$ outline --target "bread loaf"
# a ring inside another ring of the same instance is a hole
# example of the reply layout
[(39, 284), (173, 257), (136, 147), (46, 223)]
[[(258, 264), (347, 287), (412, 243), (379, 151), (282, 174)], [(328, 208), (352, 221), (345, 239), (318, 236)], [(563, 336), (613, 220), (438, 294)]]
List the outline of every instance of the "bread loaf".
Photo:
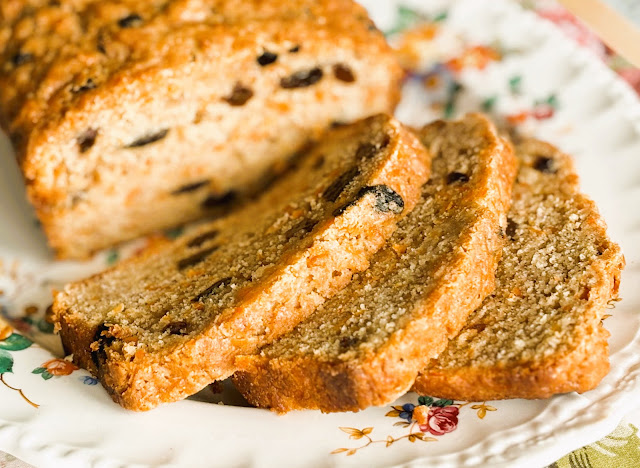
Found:
[(607, 236), (605, 224), (594, 203), (580, 192), (578, 180), (571, 158), (549, 144), (535, 140), (526, 140), (517, 146), (520, 169), (516, 183), (506, 232), (508, 239), (497, 273), (496, 290), (469, 319), (465, 326), (438, 358), (432, 361), (416, 380), (414, 390), (422, 394), (462, 400), (488, 400), (508, 398), (547, 398), (554, 394), (574, 391), (582, 392), (595, 388), (609, 370), (607, 339), (609, 334), (602, 324), (608, 302), (617, 297), (621, 271), (625, 264), (620, 248)]
[(259, 354), (237, 357), (236, 363), (240, 371), (234, 375), (234, 383), (251, 404), (280, 412), (310, 408), (327, 412), (360, 410), (372, 405), (386, 405), (408, 391), (420, 370), (442, 350), (463, 325), (466, 318), (493, 289), (495, 270), (504, 241), (506, 218), (516, 167), (511, 147), (498, 136), (492, 124), (484, 116), (473, 114), (453, 123), (435, 122), (419, 132), (423, 142), (433, 155), (431, 179), (423, 188), (421, 198), (413, 211), (401, 221), (385, 247), (372, 258), (370, 268), (356, 276), (346, 288), (322, 305), (307, 319), (290, 332), (262, 349)]
[(314, 139), (333, 122), (347, 122), (393, 108), (399, 97), (398, 86), (402, 73), (384, 39), (362, 7), (350, 0), (247, 0), (151, 0), (142, 2), (130, 0), (14, 0), (0, 2), (0, 123), (13, 142), (31, 200), (52, 247), (59, 257), (81, 257), (117, 242), (208, 215), (216, 216), (257, 190), (282, 171), (308, 139)]
[(429, 155), (414, 135), (389, 116), (379, 115), (331, 132), (297, 166), (256, 201), (228, 217), (208, 224), (194, 233), (126, 261), (101, 274), (66, 286), (54, 299), (54, 317), (67, 353), (72, 354), (75, 362), (97, 376), (116, 402), (129, 409), (146, 410), (164, 402), (182, 399), (214, 381), (228, 377), (236, 370), (234, 359), (239, 354), (249, 354), (294, 327), (326, 299), (346, 285), (354, 273), (366, 269), (371, 255), (380, 248), (396, 227), (396, 223), (413, 208), (428, 177)]

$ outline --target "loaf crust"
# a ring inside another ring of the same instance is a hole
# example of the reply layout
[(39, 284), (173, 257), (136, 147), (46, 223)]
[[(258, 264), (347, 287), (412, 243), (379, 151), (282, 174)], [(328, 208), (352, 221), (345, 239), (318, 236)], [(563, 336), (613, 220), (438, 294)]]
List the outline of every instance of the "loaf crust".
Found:
[(217, 215), (275, 177), (308, 139), (315, 139), (332, 122), (349, 122), (375, 113), (391, 111), (397, 102), (402, 73), (384, 39), (361, 6), (350, 0), (246, 0), (155, 0), (140, 2), (132, 0), (15, 0), (0, 3), (0, 125), (11, 138), (27, 187), (27, 194), (58, 257), (82, 257), (117, 242), (208, 215)]
[(607, 338), (609, 334), (602, 324), (607, 305), (617, 298), (624, 258), (619, 247), (607, 236), (605, 224), (594, 203), (580, 192), (576, 173), (571, 158), (549, 144), (535, 140), (527, 140), (516, 146), (521, 168), (514, 190), (514, 198), (510, 214), (510, 237), (497, 272), (496, 290), (471, 317), (458, 336), (451, 341), (445, 351), (419, 375), (412, 390), (418, 393), (453, 399), (478, 401), (511, 398), (546, 398), (558, 393), (586, 391), (596, 387), (609, 370)]
[(129, 409), (144, 410), (194, 394), (212, 381), (228, 378), (236, 369), (234, 359), (237, 354), (249, 354), (294, 327), (327, 298), (346, 285), (354, 273), (367, 268), (369, 257), (384, 244), (402, 217), (414, 207), (429, 171), (429, 155), (414, 135), (389, 116), (379, 115), (330, 132), (293, 170), (254, 203), (227, 218), (205, 225), (198, 231), (165, 246), (160, 246), (89, 279), (71, 284), (55, 296), (54, 315), (66, 352), (73, 354), (74, 361), (97, 376), (116, 402)]
[(516, 167), (511, 147), (497, 135), (495, 128), (483, 115), (471, 114), (458, 123), (435, 122), (420, 131), (421, 140), (434, 156), (432, 174), (415, 209), (403, 220), (385, 247), (372, 258), (370, 268), (356, 277), (344, 290), (318, 308), (307, 320), (256, 355), (237, 357), (236, 362), (240, 370), (234, 376), (234, 383), (251, 404), (281, 412), (299, 409), (319, 409), (324, 412), (357, 411), (373, 405), (386, 405), (407, 391), (424, 365), (441, 351), (463, 325), (466, 318), (493, 289), (494, 273), (503, 244), (506, 218)]

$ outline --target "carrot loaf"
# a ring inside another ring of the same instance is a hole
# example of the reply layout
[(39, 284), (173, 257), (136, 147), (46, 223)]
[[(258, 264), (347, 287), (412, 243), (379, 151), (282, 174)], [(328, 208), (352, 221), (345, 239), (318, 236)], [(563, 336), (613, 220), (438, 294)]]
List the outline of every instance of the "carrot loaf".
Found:
[(308, 139), (316, 138), (332, 122), (346, 122), (393, 109), (399, 97), (398, 87), (402, 73), (384, 39), (362, 7), (350, 0), (147, 0), (16, 0), (0, 2), (0, 124), (11, 138), (27, 185), (27, 193), (58, 257), (80, 257), (120, 241), (207, 215), (217, 215), (276, 176)]
[(360, 410), (372, 405), (387, 405), (410, 388), (420, 370), (447, 345), (448, 340), (459, 331), (467, 317), (493, 289), (495, 268), (504, 243), (506, 220), (516, 168), (515, 160), (510, 146), (498, 136), (492, 124), (484, 116), (473, 114), (455, 123), (435, 122), (419, 132), (423, 142), (433, 155), (432, 174), (415, 209), (403, 219), (385, 247), (372, 258), (370, 268), (356, 276), (346, 288), (325, 303), (292, 331), (262, 349), (259, 354), (237, 357), (236, 363), (240, 371), (234, 375), (234, 383), (251, 404), (281, 412), (306, 408), (319, 409), (325, 412)]
[(446, 350), (421, 373), (413, 389), (423, 394), (462, 400), (488, 400), (508, 398), (546, 398), (554, 394), (574, 391), (582, 392), (595, 388), (609, 370), (607, 339), (609, 334), (602, 324), (607, 304), (617, 296), (624, 259), (618, 246), (609, 239), (605, 225), (593, 202), (579, 192), (578, 180), (571, 158), (549, 144), (535, 140), (526, 140), (516, 148), (521, 166), (516, 183), (506, 232), (508, 239), (497, 273), (496, 290), (470, 318), (458, 336), (451, 340)]
[(257, 200), (228, 217), (211, 222), (194, 233), (126, 261), (101, 274), (66, 286), (54, 299), (54, 318), (67, 353), (73, 354), (74, 361), (97, 376), (116, 402), (132, 410), (148, 410), (159, 404), (182, 399), (216, 380), (226, 378), (236, 370), (234, 359), (237, 354), (249, 354), (293, 328), (327, 298), (346, 285), (354, 273), (368, 268), (370, 256), (380, 248), (396, 227), (396, 223), (414, 207), (429, 171), (429, 155), (417, 138), (388, 115), (378, 115), (330, 132), (300, 163)]

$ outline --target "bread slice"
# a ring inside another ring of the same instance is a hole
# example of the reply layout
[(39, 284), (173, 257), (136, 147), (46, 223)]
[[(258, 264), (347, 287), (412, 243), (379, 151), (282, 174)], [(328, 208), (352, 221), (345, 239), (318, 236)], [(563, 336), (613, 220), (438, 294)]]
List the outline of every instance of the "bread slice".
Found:
[(511, 398), (545, 398), (557, 393), (587, 391), (597, 385), (609, 370), (607, 339), (609, 334), (602, 324), (607, 304), (617, 296), (624, 259), (618, 246), (608, 238), (605, 225), (593, 202), (580, 193), (576, 174), (570, 157), (547, 143), (528, 139), (516, 147), (521, 166), (514, 191), (507, 229), (508, 241), (497, 271), (496, 290), (470, 318), (458, 336), (451, 340), (446, 350), (421, 373), (414, 386), (415, 392), (446, 398), (478, 401)]
[(493, 289), (494, 273), (502, 246), (511, 189), (515, 175), (515, 160), (510, 146), (498, 136), (494, 127), (484, 116), (474, 114), (454, 123), (435, 122), (420, 131), (421, 140), (434, 156), (430, 181), (423, 187), (422, 196), (415, 209), (403, 220), (385, 247), (373, 257), (369, 269), (357, 275), (347, 287), (320, 307), (291, 332), (265, 347), (256, 355), (240, 357), (235, 361), (240, 370), (234, 377), (234, 383), (251, 404), (281, 412), (297, 409), (319, 409), (325, 412), (360, 410), (372, 405), (386, 405), (408, 390), (419, 371), (446, 346), (448, 340), (458, 332), (467, 317)]
[(353, 273), (367, 268), (370, 256), (382, 246), (395, 228), (398, 220), (413, 208), (428, 177), (429, 155), (414, 135), (389, 116), (379, 115), (330, 132), (295, 169), (253, 204), (226, 219), (212, 222), (193, 234), (125, 262), (90, 279), (70, 284), (55, 296), (54, 315), (66, 351), (73, 354), (74, 361), (97, 376), (116, 401), (128, 409), (147, 410), (161, 403), (182, 399), (216, 380), (226, 378), (235, 371), (234, 356), (251, 353), (295, 326), (328, 297), (347, 284)]
[(316, 138), (332, 121), (349, 122), (380, 112), (390, 112), (399, 98), (398, 88), (402, 73), (384, 39), (361, 6), (350, 0), (254, 0), (150, 1), (94, 0), (14, 0), (0, 3), (0, 123), (13, 142), (32, 200), (50, 243), (60, 257), (80, 257), (117, 242), (222, 211), (277, 175), (308, 138)]

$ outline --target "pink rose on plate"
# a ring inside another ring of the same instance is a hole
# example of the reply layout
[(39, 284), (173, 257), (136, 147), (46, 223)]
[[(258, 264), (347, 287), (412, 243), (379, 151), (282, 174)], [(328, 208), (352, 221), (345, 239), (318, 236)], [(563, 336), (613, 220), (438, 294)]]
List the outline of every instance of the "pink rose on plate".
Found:
[(429, 408), (428, 418), (426, 423), (419, 426), (422, 432), (428, 432), (433, 435), (440, 436), (453, 431), (457, 428), (458, 420), (459, 408), (454, 406), (448, 406), (446, 407), (433, 407)]

